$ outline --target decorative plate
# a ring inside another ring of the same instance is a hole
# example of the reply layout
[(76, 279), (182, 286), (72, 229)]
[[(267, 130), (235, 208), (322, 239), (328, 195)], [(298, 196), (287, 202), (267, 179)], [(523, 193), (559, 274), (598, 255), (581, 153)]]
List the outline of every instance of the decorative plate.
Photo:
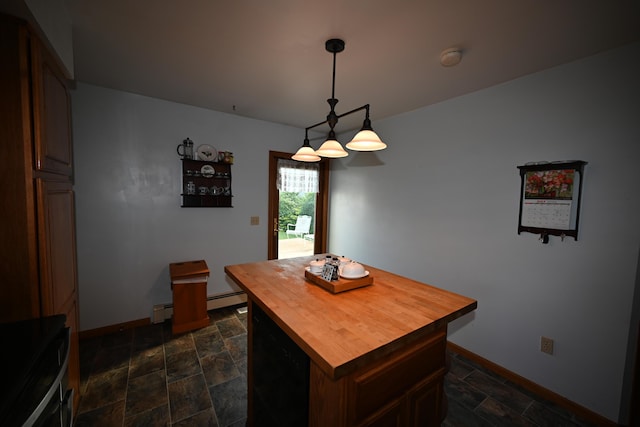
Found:
[(209, 178), (213, 177), (215, 173), (215, 169), (210, 165), (203, 165), (200, 171), (203, 177)]
[(218, 156), (218, 152), (215, 148), (211, 146), (206, 144), (201, 144), (203, 145), (198, 146), (196, 151), (199, 159), (206, 161), (216, 161)]

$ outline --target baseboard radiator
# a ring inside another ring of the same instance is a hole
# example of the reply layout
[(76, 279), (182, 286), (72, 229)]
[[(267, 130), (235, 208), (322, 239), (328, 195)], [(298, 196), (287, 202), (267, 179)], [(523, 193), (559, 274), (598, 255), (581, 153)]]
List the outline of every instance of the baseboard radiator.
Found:
[[(241, 291), (234, 292), (208, 296), (207, 299), (207, 311), (231, 306), (248, 302), (247, 301), (247, 297), (245, 293)], [(154, 324), (163, 322), (167, 319), (171, 318), (173, 311), (173, 304), (161, 304), (153, 306), (153, 317), (152, 321)]]

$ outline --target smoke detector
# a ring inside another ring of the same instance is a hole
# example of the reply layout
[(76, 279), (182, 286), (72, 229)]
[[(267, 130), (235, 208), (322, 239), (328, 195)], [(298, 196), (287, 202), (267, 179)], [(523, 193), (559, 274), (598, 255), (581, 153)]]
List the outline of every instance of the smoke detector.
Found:
[(462, 56), (462, 50), (459, 48), (450, 48), (443, 51), (440, 56), (440, 64), (446, 67), (454, 66), (460, 63)]

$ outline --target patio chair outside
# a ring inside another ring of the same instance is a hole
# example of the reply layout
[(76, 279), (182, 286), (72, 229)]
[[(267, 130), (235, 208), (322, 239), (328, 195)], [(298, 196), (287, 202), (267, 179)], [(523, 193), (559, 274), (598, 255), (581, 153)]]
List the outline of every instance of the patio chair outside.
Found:
[(305, 215), (298, 216), (295, 224), (290, 224), (292, 223), (287, 224), (286, 234), (288, 239), (290, 235), (304, 238), (304, 236), (309, 234), (311, 222), (311, 216)]

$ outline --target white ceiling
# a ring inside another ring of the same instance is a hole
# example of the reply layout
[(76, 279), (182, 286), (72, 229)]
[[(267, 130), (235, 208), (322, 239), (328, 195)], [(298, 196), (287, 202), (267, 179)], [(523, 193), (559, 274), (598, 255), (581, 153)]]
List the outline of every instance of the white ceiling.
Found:
[[(323, 120), (330, 109), (326, 101), (331, 95), (332, 55), (325, 50), (324, 43), (328, 38), (340, 38), (346, 41), (345, 51), (337, 55), (335, 96), (340, 100), (336, 108), (338, 115), (369, 102), (374, 129), (376, 119), (391, 116), (497, 84), (640, 39), (640, 2), (635, 0), (200, 0), (68, 0), (73, 29), (75, 76), (78, 81), (206, 108), (303, 128)], [(462, 62), (456, 67), (445, 68), (439, 64), (440, 51), (457, 46), (465, 53)], [(358, 127), (364, 115), (355, 114), (357, 121), (343, 119), (335, 130)]]

